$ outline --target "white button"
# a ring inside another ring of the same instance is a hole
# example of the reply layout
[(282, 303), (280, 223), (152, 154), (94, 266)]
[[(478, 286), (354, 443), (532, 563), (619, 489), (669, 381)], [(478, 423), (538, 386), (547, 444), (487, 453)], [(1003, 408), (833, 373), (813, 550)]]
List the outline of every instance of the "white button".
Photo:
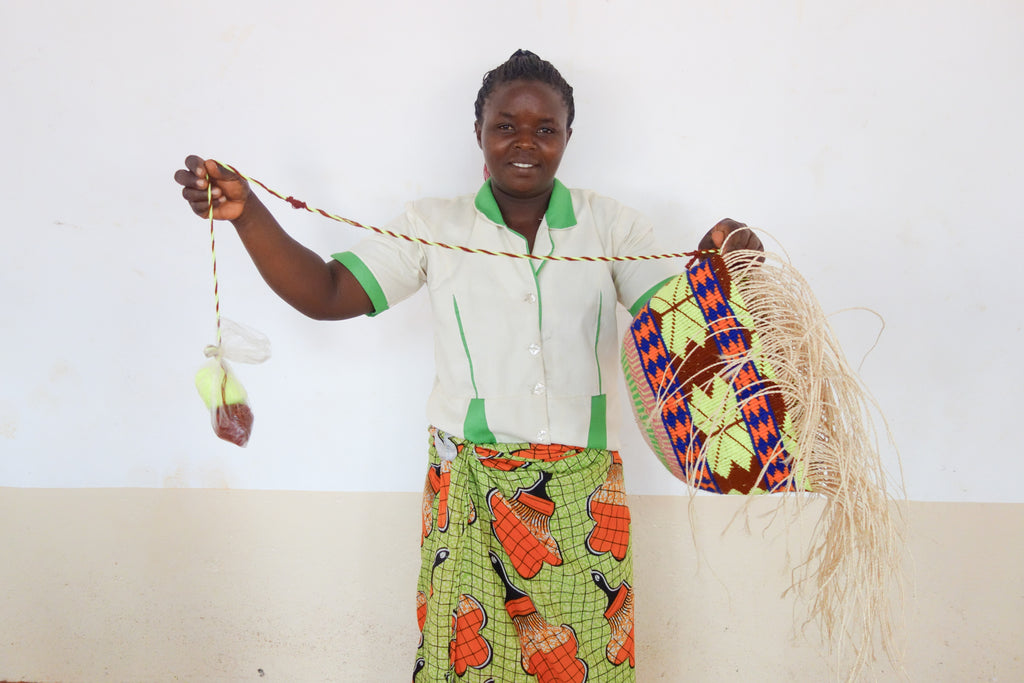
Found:
[(548, 442), (548, 434), (547, 430), (541, 429), (537, 434), (537, 442)]
[(531, 292), (526, 295), (524, 299), (527, 303), (532, 303), (530, 304), (536, 303), (537, 299), (536, 295), (535, 294)]
[(542, 382), (539, 382), (534, 385), (532, 392), (536, 395), (540, 395), (544, 393), (546, 388)]
[(541, 346), (536, 343), (532, 343), (528, 348), (529, 353), (533, 356), (537, 356), (541, 350)]

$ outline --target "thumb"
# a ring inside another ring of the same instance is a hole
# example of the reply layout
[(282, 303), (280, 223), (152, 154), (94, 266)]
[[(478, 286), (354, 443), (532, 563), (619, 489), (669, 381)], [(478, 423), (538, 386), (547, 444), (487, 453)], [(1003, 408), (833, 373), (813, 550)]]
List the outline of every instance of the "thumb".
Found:
[(239, 180), (240, 176), (236, 173), (230, 170), (213, 159), (208, 159), (204, 162), (208, 176), (216, 180), (224, 180), (228, 181)]
[(711, 235), (712, 241), (716, 249), (721, 249), (729, 232), (727, 227), (721, 225), (717, 225), (712, 228)]

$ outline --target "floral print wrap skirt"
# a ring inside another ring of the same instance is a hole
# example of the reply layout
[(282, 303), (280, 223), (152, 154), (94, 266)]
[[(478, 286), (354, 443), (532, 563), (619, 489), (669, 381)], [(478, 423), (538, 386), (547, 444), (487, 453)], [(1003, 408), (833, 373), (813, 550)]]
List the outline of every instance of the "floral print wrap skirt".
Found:
[(413, 681), (465, 681), (503, 683), (565, 683), (634, 681), (634, 602), (629, 510), (626, 503), (621, 460), (615, 451), (543, 444), (475, 444), (431, 428), (429, 443), (430, 459), (423, 500), (421, 568), (417, 589), (417, 615), (421, 633)]

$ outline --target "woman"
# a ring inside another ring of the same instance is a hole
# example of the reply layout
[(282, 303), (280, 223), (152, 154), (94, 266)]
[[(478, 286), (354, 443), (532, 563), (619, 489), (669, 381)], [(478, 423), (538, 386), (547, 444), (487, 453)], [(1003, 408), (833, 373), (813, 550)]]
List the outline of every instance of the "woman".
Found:
[[(196, 214), (209, 216), (208, 187), (214, 200), (213, 217), (231, 220), (261, 274), (276, 293), (302, 313), (320, 320), (379, 314), (425, 285), (430, 293), (434, 322), (436, 380), (428, 404), (430, 458), (423, 507), (422, 560), (416, 610), (422, 634), (414, 673), (415, 680), (534, 681), (633, 681), (634, 673), (632, 566), (629, 524), (614, 415), (618, 354), (615, 301), (635, 312), (680, 266), (667, 261), (569, 262), (504, 258), (466, 253), (375, 235), (326, 261), (288, 236), (242, 178), (209, 160), (191, 156), (175, 175)], [(413, 237), (478, 249), (545, 256), (625, 256), (658, 253), (650, 225), (638, 212), (593, 192), (566, 188), (555, 176), (571, 136), (574, 113), (573, 90), (551, 64), (522, 49), (485, 76), (475, 104), (475, 130), (489, 178), (474, 196), (414, 201), (388, 228)], [(726, 236), (744, 225), (725, 219), (705, 234), (700, 247), (721, 246)], [(761, 248), (754, 233), (746, 229), (728, 240), (731, 249)]]

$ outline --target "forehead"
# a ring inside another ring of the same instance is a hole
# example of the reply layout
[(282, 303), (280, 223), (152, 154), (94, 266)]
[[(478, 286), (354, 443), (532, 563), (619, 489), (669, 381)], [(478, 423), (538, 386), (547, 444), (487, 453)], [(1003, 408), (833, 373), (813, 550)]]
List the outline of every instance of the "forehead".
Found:
[(484, 102), (483, 113), (485, 117), (505, 114), (516, 115), (531, 114), (539, 117), (565, 121), (568, 115), (568, 108), (559, 91), (547, 83), (530, 80), (514, 80), (497, 85)]

